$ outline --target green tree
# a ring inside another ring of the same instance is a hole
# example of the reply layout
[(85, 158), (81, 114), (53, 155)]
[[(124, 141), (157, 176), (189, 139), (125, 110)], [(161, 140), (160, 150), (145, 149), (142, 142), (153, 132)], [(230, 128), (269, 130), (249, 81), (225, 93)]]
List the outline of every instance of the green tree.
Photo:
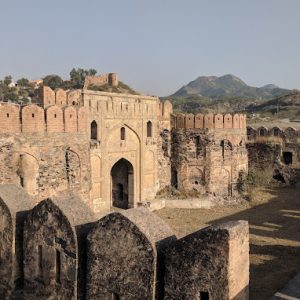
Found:
[(70, 78), (72, 85), (73, 88), (82, 88), (84, 84), (85, 77), (88, 76), (95, 76), (97, 73), (98, 72), (94, 69), (90, 69), (86, 70), (81, 68), (76, 68), (78, 69), (73, 68), (70, 72)]
[(4, 100), (9, 100), (13, 102), (18, 102), (19, 98), (18, 94), (12, 91), (10, 91), (6, 94), (5, 94), (4, 98), (6, 99)]
[(22, 78), (17, 81), (17, 85), (20, 87), (28, 87), (30, 85), (29, 80), (25, 78)]
[(47, 75), (47, 76), (43, 78), (43, 84), (44, 86), (48, 86), (52, 89), (56, 89), (57, 88), (62, 87), (63, 83), (63, 81), (61, 77), (57, 75), (53, 74), (54, 75)]
[(12, 82), (12, 76), (8, 75), (9, 76), (5, 76), (3, 83), (7, 86)]

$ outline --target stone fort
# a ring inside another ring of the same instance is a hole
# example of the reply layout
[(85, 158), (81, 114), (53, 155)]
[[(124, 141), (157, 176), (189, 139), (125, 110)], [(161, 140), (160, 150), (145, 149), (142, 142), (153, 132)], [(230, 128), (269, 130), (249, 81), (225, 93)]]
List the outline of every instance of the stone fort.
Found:
[[(242, 114), (174, 114), (170, 100), (162, 102), (156, 97), (93, 91), (88, 89), (67, 91), (61, 89), (53, 90), (45, 86), (40, 89), (40, 102), (22, 107), (7, 103), (0, 103), (0, 182), (1, 186), (0, 197), (0, 294), (3, 299), (113, 299), (247, 299), (249, 275), (248, 240), (248, 226), (245, 222), (231, 223), (205, 229), (178, 240), (165, 223), (146, 209), (136, 208), (144, 203), (151, 204), (159, 191), (171, 186), (183, 191), (191, 191), (218, 196), (234, 196), (237, 192), (237, 185), (240, 174), (248, 171), (246, 116)], [(100, 84), (117, 84), (118, 80), (116, 73), (99, 79)], [(124, 209), (121, 213), (107, 212), (113, 207)], [(188, 277), (188, 282), (182, 283), (183, 276)], [(192, 262), (181, 257), (194, 257)], [(181, 269), (181, 276), (174, 274)]]
[(204, 193), (230, 196), (235, 194), (237, 182), (240, 172), (247, 172), (248, 160), (246, 145), (246, 116), (242, 114), (218, 114), (174, 115), (170, 101), (161, 102), (157, 97), (99, 92), (84, 89), (66, 92), (61, 89), (54, 91), (47, 87), (41, 87), (40, 103), (21, 107), (11, 104), (0, 104), (0, 152), (2, 172), (0, 176), (0, 184), (11, 183), (18, 184), (38, 199), (44, 199), (65, 190), (74, 190), (93, 211), (98, 212), (115, 206), (123, 209), (135, 207), (144, 202), (151, 202), (159, 190), (171, 185), (181, 190), (194, 190)]

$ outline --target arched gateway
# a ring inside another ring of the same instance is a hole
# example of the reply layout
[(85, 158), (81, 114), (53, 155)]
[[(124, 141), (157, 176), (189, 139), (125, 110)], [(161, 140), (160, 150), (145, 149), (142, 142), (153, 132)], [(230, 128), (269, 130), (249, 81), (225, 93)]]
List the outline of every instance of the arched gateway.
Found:
[(122, 158), (117, 162), (114, 165), (111, 170), (111, 187), (112, 191), (111, 193), (112, 201), (112, 205), (119, 208), (126, 209), (134, 207), (134, 186), (133, 167), (131, 163), (126, 159)]

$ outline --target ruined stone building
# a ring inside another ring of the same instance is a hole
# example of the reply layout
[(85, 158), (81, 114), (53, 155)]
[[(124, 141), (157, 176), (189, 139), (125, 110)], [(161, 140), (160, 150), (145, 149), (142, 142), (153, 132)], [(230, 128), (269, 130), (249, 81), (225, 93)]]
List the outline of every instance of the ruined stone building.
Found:
[(183, 190), (195, 190), (203, 193), (208, 192), (216, 195), (231, 196), (237, 193), (237, 183), (241, 172), (247, 173), (248, 169), (248, 156), (246, 146), (247, 137), (246, 134), (246, 115), (240, 114), (233, 115), (229, 114), (224, 115), (218, 114), (199, 114), (195, 115), (191, 114), (185, 115), (179, 114), (173, 118), (172, 134), (172, 154), (171, 158), (172, 166), (172, 180), (174, 185)]
[[(0, 176), (0, 183), (9, 183), (18, 184), (38, 200), (68, 190), (76, 192), (93, 211), (97, 212), (109, 209), (113, 206), (125, 209), (135, 207), (140, 203), (153, 201), (158, 191), (172, 185), (181, 190), (225, 196), (235, 195), (238, 177), (241, 172), (247, 172), (248, 164), (246, 146), (246, 116), (241, 114), (228, 114), (224, 116), (220, 114), (174, 115), (170, 101), (161, 102), (157, 97), (92, 91), (87, 89), (67, 91), (60, 89), (54, 91), (47, 87), (41, 87), (40, 92), (40, 103), (20, 107), (16, 105), (4, 103), (0, 105), (0, 165), (3, 171)], [(107, 79), (115, 79), (109, 84), (118, 84), (118, 79), (113, 73)], [(106, 82), (103, 78), (95, 80)]]
[(249, 161), (249, 167), (251, 170), (272, 169), (274, 170), (274, 179), (293, 185), (299, 185), (300, 179), (300, 130), (296, 128), (288, 126), (284, 127), (271, 127), (270, 129), (264, 126), (247, 126), (247, 135), (248, 141), (247, 146)]
[(249, 143), (254, 144), (271, 144), (278, 145), (280, 149), (279, 152), (279, 156), (285, 164), (289, 165), (296, 166), (300, 163), (300, 131), (293, 127), (287, 126), (284, 128), (277, 127), (273, 127), (269, 129), (267, 127), (263, 126), (256, 127), (252, 126), (247, 126), (247, 135)]
[(249, 270), (249, 230), (247, 221), (232, 222), (205, 228), (178, 240), (167, 224), (152, 212), (145, 208), (137, 208), (115, 212), (109, 212), (98, 217), (73, 194), (42, 200), (37, 204), (22, 188), (15, 185), (1, 185), (0, 190), (0, 298), (4, 300), (13, 299), (39, 300), (54, 299), (64, 299), (109, 300), (113, 299), (130, 300), (161, 300), (165, 299), (218, 300), (248, 300)]
[[(178, 299), (176, 292), (180, 288), (180, 299), (204, 300), (209, 299), (226, 299), (244, 300), (248, 298), (249, 267), (248, 248), (248, 226), (244, 221), (205, 229), (178, 240), (166, 224), (146, 209), (136, 207), (143, 203), (155, 201), (156, 193), (172, 185), (181, 190), (224, 196), (234, 195), (237, 190), (237, 181), (240, 174), (248, 171), (248, 158), (246, 148), (246, 118), (244, 114), (224, 115), (216, 114), (174, 115), (170, 101), (161, 102), (157, 97), (94, 91), (88, 89), (67, 91), (41, 87), (39, 103), (21, 107), (13, 104), (1, 103), (0, 112), (0, 299), (120, 299), (125, 300), (156, 299)], [(96, 78), (87, 78), (88, 84), (118, 85), (116, 73)], [(117, 212), (108, 212), (113, 207), (129, 210)]]

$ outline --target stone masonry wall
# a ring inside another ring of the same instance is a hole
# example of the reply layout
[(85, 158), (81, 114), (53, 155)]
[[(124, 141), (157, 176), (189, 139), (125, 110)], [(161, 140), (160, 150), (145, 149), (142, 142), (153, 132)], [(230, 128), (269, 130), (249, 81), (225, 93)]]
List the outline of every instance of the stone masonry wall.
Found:
[(68, 105), (76, 106), (80, 106), (82, 98), (81, 94), (81, 90), (74, 90), (66, 91), (62, 89), (56, 89), (55, 91), (51, 89), (51, 88), (47, 86), (43, 86), (39, 88), (39, 95), (38, 104), (45, 108), (54, 105), (61, 107)]
[(244, 129), (196, 129), (193, 128), (189, 129), (172, 129), (172, 154), (171, 156), (173, 175), (172, 181), (174, 185), (183, 190), (192, 190), (204, 193), (209, 192), (217, 195), (230, 196), (236, 193), (236, 187), (240, 171), (247, 172), (248, 168), (248, 159), (245, 141), (246, 141), (246, 133)]
[(249, 269), (249, 235), (247, 222), (243, 221), (224, 224), (219, 226), (209, 227), (184, 237), (173, 244), (170, 248), (166, 249), (165, 262), (165, 292), (164, 299), (187, 299), (191, 300), (208, 299), (229, 300), (227, 299), (244, 300), (248, 299)]
[(88, 89), (89, 85), (95, 85), (99, 86), (103, 85), (118, 86), (119, 81), (118, 76), (116, 73), (106, 73), (108, 74), (104, 74), (97, 76), (86, 76), (83, 89)]
[(18, 133), (22, 132), (24, 133), (47, 132), (79, 132), (86, 133), (86, 115), (84, 107), (77, 108), (69, 107), (63, 109), (55, 105), (51, 106), (46, 109), (44, 109), (34, 104), (25, 106), (20, 110), (19, 106), (11, 104), (0, 105), (0, 133)]
[(13, 271), (13, 243), (14, 233), (12, 217), (10, 212), (4, 201), (0, 197), (0, 299), (5, 299), (3, 300), (9, 299), (12, 289), (13, 285), (12, 281)]
[(88, 249), (87, 286), (88, 294), (87, 299), (93, 300), (100, 299), (106, 300), (119, 299), (135, 300), (140, 299), (150, 300), (155, 299), (163, 299), (159, 297), (162, 288), (160, 274), (157, 270), (161, 270), (159, 258), (161, 250), (167, 242), (172, 240), (172, 232), (164, 222), (147, 210), (139, 208), (128, 210), (122, 214), (118, 213), (111, 213), (100, 219), (88, 237)]
[(34, 208), (26, 220), (24, 227), (24, 279), (25, 284), (24, 289), (24, 293), (25, 299), (31, 300), (36, 299), (77, 299), (77, 261), (78, 257), (77, 250), (77, 240), (75, 230), (71, 225), (69, 221), (51, 200), (47, 200), (42, 202)]
[(171, 185), (171, 149), (172, 145), (171, 124), (171, 114), (173, 113), (173, 109), (172, 105), (170, 101), (167, 100), (163, 102), (159, 101), (157, 106), (158, 110), (157, 112), (158, 118), (158, 126), (157, 149), (157, 157), (158, 163), (157, 168), (159, 184), (159, 190), (163, 189), (166, 187)]
[(85, 136), (75, 133), (38, 133), (34, 134), (0, 134), (0, 184), (11, 183), (21, 186), (38, 200), (55, 195), (62, 191), (71, 190), (81, 196), (84, 201), (89, 204), (89, 195), (91, 187), (90, 170), (89, 144)]
[(282, 146), (279, 144), (263, 143), (248, 143), (247, 146), (249, 162), (249, 169), (254, 170), (263, 170), (269, 167), (270, 168), (274, 168), (276, 162), (280, 161), (281, 156)]
[[(118, 299), (158, 299), (187, 299), (191, 300), (208, 299), (223, 299), (248, 300), (249, 268), (249, 236), (248, 225), (246, 221), (231, 222), (206, 228), (177, 240), (168, 225), (156, 215), (144, 208), (129, 209), (121, 213), (115, 212), (104, 215), (95, 223), (96, 216), (75, 196), (71, 194), (44, 200), (33, 208), (32, 198), (25, 194), (23, 190), (12, 185), (0, 186), (0, 197), (6, 200), (0, 201), (0, 247), (7, 261), (1, 261), (0, 291), (2, 290), (1, 299), (10, 299), (8, 282), (11, 270), (10, 266), (13, 249), (12, 244), (16, 244), (16, 255), (18, 262), (14, 271), (18, 274), (13, 299), (101, 299), (105, 300)], [(21, 221), (16, 218), (20, 212), (25, 212)], [(7, 216), (13, 216), (13, 226)], [(16, 235), (10, 230), (15, 226)], [(2, 269), (3, 263), (7, 264), (5, 269)], [(3, 286), (6, 293), (3, 297)]]

